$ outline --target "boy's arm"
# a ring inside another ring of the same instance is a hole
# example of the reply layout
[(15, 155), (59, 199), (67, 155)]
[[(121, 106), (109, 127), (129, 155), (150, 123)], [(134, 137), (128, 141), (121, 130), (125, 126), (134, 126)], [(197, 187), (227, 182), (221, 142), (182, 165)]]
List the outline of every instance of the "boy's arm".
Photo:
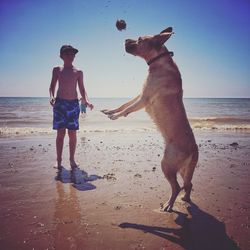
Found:
[(54, 67), (56, 68), (53, 68), (52, 77), (50, 86), (49, 90), (50, 98), (50, 102), (52, 106), (53, 106), (55, 98), (54, 99), (55, 93), (55, 88), (57, 83), (58, 77), (58, 67)]
[(84, 86), (83, 73), (84, 72), (80, 71), (77, 73), (79, 74), (78, 81), (78, 87), (80, 92), (81, 98), (81, 102), (88, 105), (92, 110), (93, 106), (92, 104), (88, 102), (87, 94)]
[(78, 86), (80, 93), (82, 102), (86, 102), (85, 103), (87, 102), (86, 97), (86, 93), (83, 81), (83, 73), (84, 72), (80, 71), (77, 73), (79, 74), (78, 79)]

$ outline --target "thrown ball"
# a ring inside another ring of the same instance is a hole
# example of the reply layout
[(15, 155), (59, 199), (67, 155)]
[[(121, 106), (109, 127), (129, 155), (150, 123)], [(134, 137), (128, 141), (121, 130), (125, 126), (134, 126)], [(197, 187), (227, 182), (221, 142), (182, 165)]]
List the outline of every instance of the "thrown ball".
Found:
[(119, 31), (125, 30), (126, 28), (126, 22), (123, 20), (117, 20), (116, 22), (116, 26)]

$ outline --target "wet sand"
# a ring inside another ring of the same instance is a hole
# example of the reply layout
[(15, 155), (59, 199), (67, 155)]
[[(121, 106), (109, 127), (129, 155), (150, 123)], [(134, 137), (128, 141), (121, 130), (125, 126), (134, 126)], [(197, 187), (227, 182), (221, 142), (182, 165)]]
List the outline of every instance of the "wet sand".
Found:
[(246, 250), (250, 248), (249, 218), (250, 198), (250, 134), (231, 132), (222, 134), (210, 131), (211, 132), (196, 132), (196, 137), (200, 152), (199, 162), (194, 175), (193, 182), (192, 203), (186, 203), (181, 200), (182, 192), (178, 197), (172, 213), (159, 213), (160, 204), (166, 202), (170, 193), (170, 187), (163, 175), (160, 166), (163, 150), (163, 142), (158, 132), (118, 133), (86, 133), (78, 134), (78, 145), (76, 157), (81, 167), (71, 172), (68, 161), (68, 139), (65, 140), (63, 169), (59, 173), (53, 166), (55, 158), (55, 136), (44, 136), (0, 138), (0, 222), (0, 249), (142, 249), (195, 249), (199, 250), (214, 249), (242, 249)]

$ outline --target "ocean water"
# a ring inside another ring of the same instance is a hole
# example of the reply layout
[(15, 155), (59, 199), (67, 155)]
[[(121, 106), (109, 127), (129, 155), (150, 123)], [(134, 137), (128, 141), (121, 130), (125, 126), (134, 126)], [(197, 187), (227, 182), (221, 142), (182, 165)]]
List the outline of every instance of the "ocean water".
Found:
[[(232, 98), (185, 98), (184, 103), (190, 124), (194, 130), (214, 130), (223, 131), (225, 130), (250, 132), (250, 99)], [(0, 136), (30, 134), (53, 133), (52, 126), (52, 107), (50, 106), (48, 98), (28, 97), (0, 97)], [(130, 99), (126, 98), (92, 98), (91, 101), (95, 107), (93, 111), (87, 110), (87, 115), (80, 115), (80, 132), (103, 132), (107, 131), (111, 132), (122, 131), (139, 131), (156, 130), (155, 126), (144, 110), (130, 114), (127, 118), (123, 118), (113, 121), (110, 120), (99, 110), (117, 107)]]

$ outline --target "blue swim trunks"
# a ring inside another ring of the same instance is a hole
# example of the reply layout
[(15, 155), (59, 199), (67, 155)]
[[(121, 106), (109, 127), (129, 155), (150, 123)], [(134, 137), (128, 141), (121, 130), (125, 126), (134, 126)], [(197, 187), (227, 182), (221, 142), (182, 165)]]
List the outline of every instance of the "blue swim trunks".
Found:
[(66, 128), (70, 130), (78, 130), (79, 128), (79, 117), (80, 111), (78, 99), (73, 100), (69, 100), (58, 98), (57, 97), (53, 108), (53, 129), (57, 130), (62, 128)]

